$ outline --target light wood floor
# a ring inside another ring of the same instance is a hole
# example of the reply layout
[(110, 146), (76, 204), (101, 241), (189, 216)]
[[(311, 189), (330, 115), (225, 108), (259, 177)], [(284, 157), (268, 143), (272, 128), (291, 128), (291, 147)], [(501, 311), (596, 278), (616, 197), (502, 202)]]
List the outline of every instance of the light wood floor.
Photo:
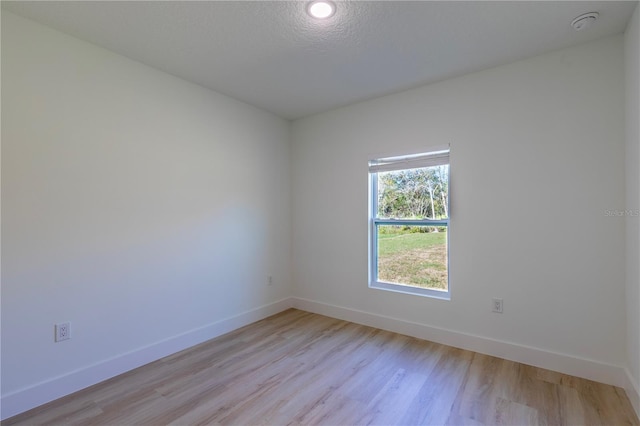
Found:
[(640, 424), (622, 389), (529, 366), (318, 315), (292, 309), (223, 336), (142, 367), (5, 421), (3, 425), (63, 424), (68, 425), (261, 424), (314, 424), (337, 425), (364, 424), (407, 424), (464, 425), (497, 424), (520, 425), (538, 424), (613, 425)]

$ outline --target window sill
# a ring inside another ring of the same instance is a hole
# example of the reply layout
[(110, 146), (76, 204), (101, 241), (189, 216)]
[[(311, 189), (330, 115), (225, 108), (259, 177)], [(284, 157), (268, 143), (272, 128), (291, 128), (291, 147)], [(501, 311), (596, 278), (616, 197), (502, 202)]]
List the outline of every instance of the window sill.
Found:
[(430, 289), (390, 283), (377, 281), (369, 283), (369, 288), (380, 290), (383, 290), (412, 295), (433, 298), (443, 300), (450, 301), (450, 291)]

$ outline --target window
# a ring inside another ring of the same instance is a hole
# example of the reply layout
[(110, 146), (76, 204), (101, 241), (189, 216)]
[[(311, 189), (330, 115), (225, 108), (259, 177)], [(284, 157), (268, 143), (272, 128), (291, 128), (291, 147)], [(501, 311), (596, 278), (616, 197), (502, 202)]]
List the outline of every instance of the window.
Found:
[(377, 159), (369, 162), (370, 190), (369, 287), (449, 299), (448, 259), (449, 203), (449, 147), (421, 154)]

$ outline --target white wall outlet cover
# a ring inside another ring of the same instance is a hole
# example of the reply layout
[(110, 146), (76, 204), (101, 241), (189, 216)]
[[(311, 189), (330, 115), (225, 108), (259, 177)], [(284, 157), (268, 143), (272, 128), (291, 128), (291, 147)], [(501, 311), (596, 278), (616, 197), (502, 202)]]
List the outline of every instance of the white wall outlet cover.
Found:
[(70, 323), (68, 322), (64, 322), (66, 323), (61, 323), (55, 324), (55, 342), (58, 342), (70, 339), (71, 338), (70, 327)]
[(503, 313), (503, 299), (499, 298), (493, 298), (492, 301), (492, 312), (501, 313)]

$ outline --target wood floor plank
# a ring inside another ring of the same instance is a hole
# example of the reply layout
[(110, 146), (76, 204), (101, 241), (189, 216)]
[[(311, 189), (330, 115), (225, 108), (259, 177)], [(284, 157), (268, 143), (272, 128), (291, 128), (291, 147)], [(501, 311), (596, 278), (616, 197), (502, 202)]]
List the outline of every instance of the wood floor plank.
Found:
[(366, 408), (367, 412), (371, 413), (372, 419), (366, 424), (381, 425), (393, 424), (403, 417), (427, 379), (427, 376), (420, 374), (412, 374), (403, 369), (399, 369), (388, 383), (384, 385), (378, 394)]
[(473, 356), (472, 352), (451, 347), (446, 347), (432, 372), (428, 377), (418, 394), (402, 419), (400, 424), (445, 424), (449, 418), (455, 403), (455, 399), (463, 383)]
[(628, 399), (622, 389), (493, 357), (302, 311), (291, 309), (101, 383), (4, 421), (1, 425), (212, 425), (313, 425), (392, 424), (485, 425), (498, 424), (575, 425), (640, 425)]
[(505, 399), (499, 398), (496, 405), (495, 417), (489, 424), (502, 425), (511, 425), (534, 426), (539, 424), (538, 411), (534, 408)]
[(49, 410), (44, 411), (41, 413), (34, 415), (30, 421), (34, 424), (64, 425), (74, 423), (76, 423), (93, 418), (102, 414), (102, 410), (93, 402), (82, 401), (78, 399), (67, 404), (53, 407)]
[(501, 384), (500, 370), (503, 360), (486, 355), (475, 353), (472, 359), (467, 376), (460, 394), (457, 399), (453, 411), (464, 419), (471, 419), (480, 422), (485, 422), (494, 417), (498, 398), (507, 396), (501, 387), (494, 384), (495, 383)]
[(539, 380), (537, 374), (538, 368), (526, 365), (520, 365), (518, 369), (518, 385), (517, 389), (511, 397), (507, 399), (520, 404), (530, 406), (538, 411), (539, 424), (544, 425), (556, 425), (562, 423), (561, 414), (561, 409), (559, 405), (558, 385), (544, 381)]
[(576, 389), (568, 386), (559, 386), (558, 395), (560, 399), (559, 403), (561, 411), (560, 416), (564, 425), (585, 425), (587, 424), (583, 408), (580, 399), (580, 397)]

